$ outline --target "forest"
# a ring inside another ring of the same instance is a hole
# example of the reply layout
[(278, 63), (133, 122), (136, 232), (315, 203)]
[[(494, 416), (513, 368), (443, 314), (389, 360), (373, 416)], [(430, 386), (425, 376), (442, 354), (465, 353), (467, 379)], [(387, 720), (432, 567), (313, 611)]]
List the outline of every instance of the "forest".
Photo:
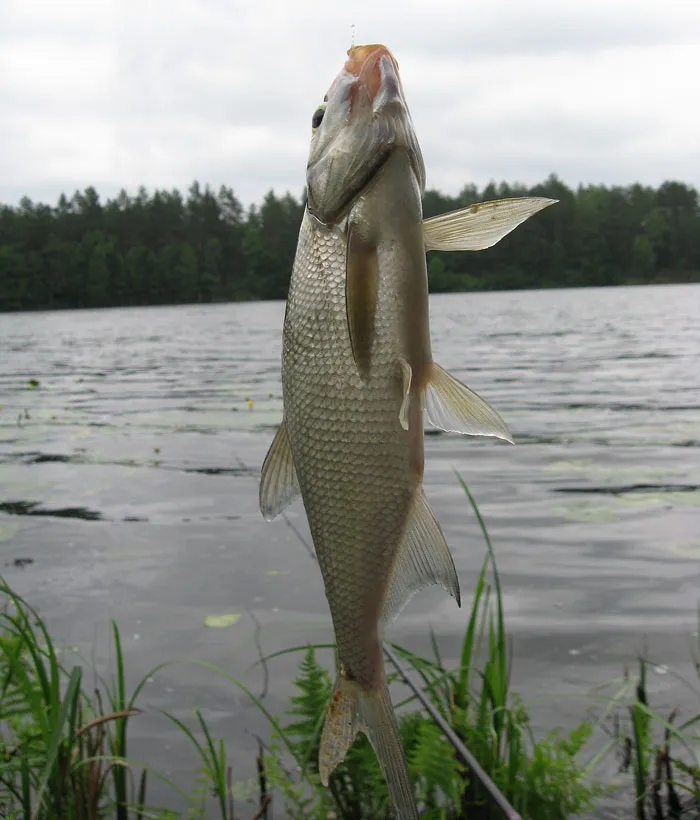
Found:
[[(261, 205), (244, 208), (230, 187), (213, 188), (194, 182), (187, 192), (139, 189), (133, 197), (124, 192), (103, 202), (94, 187), (60, 197), (55, 207), (23, 198), (17, 206), (0, 205), (0, 311), (173, 304), (285, 298), (305, 199), (269, 192)], [(424, 195), (424, 213), (426, 217), (481, 201), (528, 194), (556, 198), (560, 202), (533, 217), (493, 248), (479, 253), (430, 253), (427, 261), (431, 292), (569, 287), (700, 281), (700, 214), (697, 190), (686, 184), (670, 180), (655, 188), (635, 184), (628, 186), (580, 186), (573, 190), (554, 175), (534, 187), (495, 182), (482, 189), (467, 184), (455, 198), (430, 189)]]

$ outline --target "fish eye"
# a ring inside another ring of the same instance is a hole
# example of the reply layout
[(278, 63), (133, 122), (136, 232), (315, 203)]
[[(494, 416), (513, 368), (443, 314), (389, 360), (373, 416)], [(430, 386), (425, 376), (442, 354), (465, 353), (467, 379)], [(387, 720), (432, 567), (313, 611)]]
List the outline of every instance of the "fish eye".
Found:
[(312, 117), (312, 130), (315, 131), (320, 126), (324, 116), (326, 105), (322, 103), (315, 111)]

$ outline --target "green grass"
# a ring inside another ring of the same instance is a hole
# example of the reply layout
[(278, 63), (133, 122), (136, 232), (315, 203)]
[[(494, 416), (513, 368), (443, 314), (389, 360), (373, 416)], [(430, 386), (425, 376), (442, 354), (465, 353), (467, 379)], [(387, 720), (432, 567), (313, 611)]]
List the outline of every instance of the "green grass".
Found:
[[(78, 665), (66, 670), (60, 663), (57, 651), (44, 623), (34, 610), (3, 583), (1, 590), (6, 603), (0, 617), (0, 812), (2, 816), (52, 819), (101, 817), (106, 792), (113, 792), (114, 818), (126, 818), (126, 771), (115, 762), (126, 745), (126, 721), (135, 712), (122, 701), (111, 698), (112, 709), (104, 712), (88, 700), (82, 687), (83, 671)], [(123, 666), (117, 637), (119, 666), (116, 684), (123, 683)], [(102, 696), (96, 692), (95, 703), (101, 707)]]
[[(300, 653), (299, 669), (285, 716), (278, 719), (239, 681), (208, 663), (189, 660), (224, 676), (254, 703), (270, 724), (270, 742), (257, 756), (257, 782), (240, 782), (231, 768), (224, 742), (213, 735), (200, 710), (194, 707), (190, 723), (163, 713), (181, 732), (182, 743), (192, 747), (197, 758), (196, 785), (187, 793), (146, 764), (131, 760), (127, 733), (132, 720), (140, 720), (138, 702), (147, 679), (168, 664), (149, 671), (131, 693), (127, 691), (124, 659), (118, 626), (111, 624), (115, 672), (93, 690), (87, 688), (81, 665), (66, 666), (41, 616), (0, 579), (0, 814), (2, 818), (37, 820), (133, 820), (176, 817), (171, 811), (148, 804), (149, 783), (155, 776), (167, 784), (187, 807), (184, 818), (266, 819), (273, 801), (279, 818), (282, 804), (292, 818), (389, 818), (393, 816), (384, 781), (370, 746), (361, 736), (332, 776), (328, 789), (321, 786), (317, 765), (319, 739), (335, 673), (318, 662), (318, 649), (333, 649), (333, 645), (295, 647), (278, 654)], [(525, 706), (511, 688), (511, 657), (503, 607), (501, 583), (489, 534), (471, 492), (459, 479), (483, 535), (487, 553), (472, 593), (458, 659), (451, 666), (444, 662), (437, 638), (431, 634), (432, 656), (424, 658), (398, 646), (393, 647), (436, 709), (468, 747), (476, 760), (524, 819), (559, 820), (589, 810), (608, 789), (590, 780), (594, 767), (616, 744), (623, 749), (631, 818), (655, 820), (700, 817), (700, 713), (681, 721), (676, 711), (664, 717), (649, 706), (646, 682), (646, 661), (640, 661), (639, 681), (627, 681), (605, 700), (598, 726), (612, 718), (616, 725), (609, 745), (594, 756), (587, 752), (594, 725), (586, 719), (572, 732), (536, 737)], [(398, 704), (401, 732), (423, 818), (490, 820), (502, 815), (432, 719), (411, 696)], [(695, 664), (700, 679), (700, 643)]]
[[(469, 488), (459, 479), (476, 516), (488, 550), (475, 587), (465, 629), (458, 666), (450, 668), (444, 664), (436, 637), (432, 635), (433, 656), (426, 659), (397, 646), (392, 646), (422, 683), (423, 691), (521, 816), (541, 820), (559, 820), (590, 809), (603, 787), (587, 782), (588, 770), (578, 761), (593, 729), (586, 721), (565, 737), (555, 731), (542, 740), (535, 739), (525, 707), (510, 689), (511, 667), (499, 576), (488, 531)], [(280, 733), (292, 748), (297, 776), (293, 779), (282, 765), (282, 747), (274, 744), (267, 760), (271, 779), (285, 797), (288, 812), (295, 817), (326, 818), (331, 810), (339, 818), (375, 818), (392, 816), (387, 791), (373, 752), (364, 738), (360, 738), (331, 778), (328, 791), (321, 786), (317, 765), (320, 732), (335, 675), (318, 664), (315, 646), (285, 651), (304, 651), (299, 675), (294, 682), (297, 690)], [(400, 727), (419, 806), (424, 817), (485, 819), (502, 816), (431, 718), (420, 711), (407, 711), (415, 701), (411, 697), (401, 703)]]
[[(638, 679), (632, 684), (633, 694), (626, 707), (627, 714), (617, 721), (616, 731), (623, 753), (621, 769), (632, 773), (634, 785), (634, 814), (637, 820), (674, 820), (678, 818), (700, 818), (700, 712), (682, 721), (677, 706), (667, 717), (650, 707), (646, 683), (649, 661), (640, 657)], [(700, 681), (700, 651), (693, 662)], [(690, 684), (692, 689), (700, 700), (700, 691)]]
[(116, 669), (112, 679), (89, 694), (83, 686), (83, 670), (78, 664), (66, 669), (43, 620), (33, 608), (0, 580), (0, 592), (4, 605), (0, 615), (0, 817), (33, 820), (134, 820), (176, 817), (172, 812), (147, 804), (147, 780), (149, 772), (167, 783), (188, 806), (187, 818), (220, 817), (224, 820), (234, 820), (233, 796), (236, 791), (223, 742), (213, 737), (199, 710), (193, 710), (203, 742), (182, 722), (168, 714), (164, 716), (178, 725), (199, 756), (198, 782), (190, 795), (149, 767), (135, 764), (126, 754), (129, 721), (139, 718), (136, 702), (148, 678), (164, 665), (146, 674), (131, 694), (126, 691), (124, 659), (117, 624), (111, 624)]

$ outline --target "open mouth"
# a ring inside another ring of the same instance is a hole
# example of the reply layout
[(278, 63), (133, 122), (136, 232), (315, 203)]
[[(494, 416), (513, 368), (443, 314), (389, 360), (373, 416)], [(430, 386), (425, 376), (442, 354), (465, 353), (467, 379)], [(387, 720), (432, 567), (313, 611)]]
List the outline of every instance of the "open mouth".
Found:
[(344, 98), (345, 111), (336, 108), (335, 118), (344, 117), (342, 128), (335, 140), (329, 137), (307, 166), (308, 212), (324, 224), (337, 224), (372, 183), (397, 148), (407, 148), (417, 179), (421, 179), (421, 160), (413, 156), (416, 146), (405, 104), (396, 62), (390, 52), (382, 45), (358, 46), (350, 50), (344, 68), (337, 81), (346, 94)]
[(388, 49), (381, 44), (356, 47), (348, 51), (348, 59), (345, 64), (345, 70), (357, 78), (356, 88), (361, 87), (365, 89), (371, 101), (375, 99), (378, 93), (389, 85), (397, 94), (400, 87), (398, 77), (398, 65)]

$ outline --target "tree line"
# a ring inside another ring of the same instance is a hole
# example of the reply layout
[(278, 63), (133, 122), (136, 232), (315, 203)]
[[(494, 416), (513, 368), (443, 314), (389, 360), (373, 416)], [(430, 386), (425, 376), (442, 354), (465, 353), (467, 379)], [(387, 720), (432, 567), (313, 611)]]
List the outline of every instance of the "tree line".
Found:
[[(261, 205), (245, 209), (230, 187), (213, 188), (194, 182), (184, 197), (178, 190), (148, 192), (142, 187), (134, 197), (124, 191), (103, 203), (94, 187), (59, 198), (55, 208), (23, 198), (17, 207), (0, 206), (0, 311), (142, 305), (285, 298), (305, 199), (268, 193)], [(482, 190), (467, 184), (455, 198), (430, 189), (424, 196), (425, 217), (486, 200), (525, 195), (549, 196), (560, 203), (538, 214), (493, 248), (479, 253), (430, 253), (427, 261), (432, 292), (587, 286), (700, 281), (700, 215), (697, 191), (689, 185), (668, 180), (657, 189), (639, 184), (623, 187), (581, 186), (573, 190), (553, 175), (535, 187), (491, 183)]]

